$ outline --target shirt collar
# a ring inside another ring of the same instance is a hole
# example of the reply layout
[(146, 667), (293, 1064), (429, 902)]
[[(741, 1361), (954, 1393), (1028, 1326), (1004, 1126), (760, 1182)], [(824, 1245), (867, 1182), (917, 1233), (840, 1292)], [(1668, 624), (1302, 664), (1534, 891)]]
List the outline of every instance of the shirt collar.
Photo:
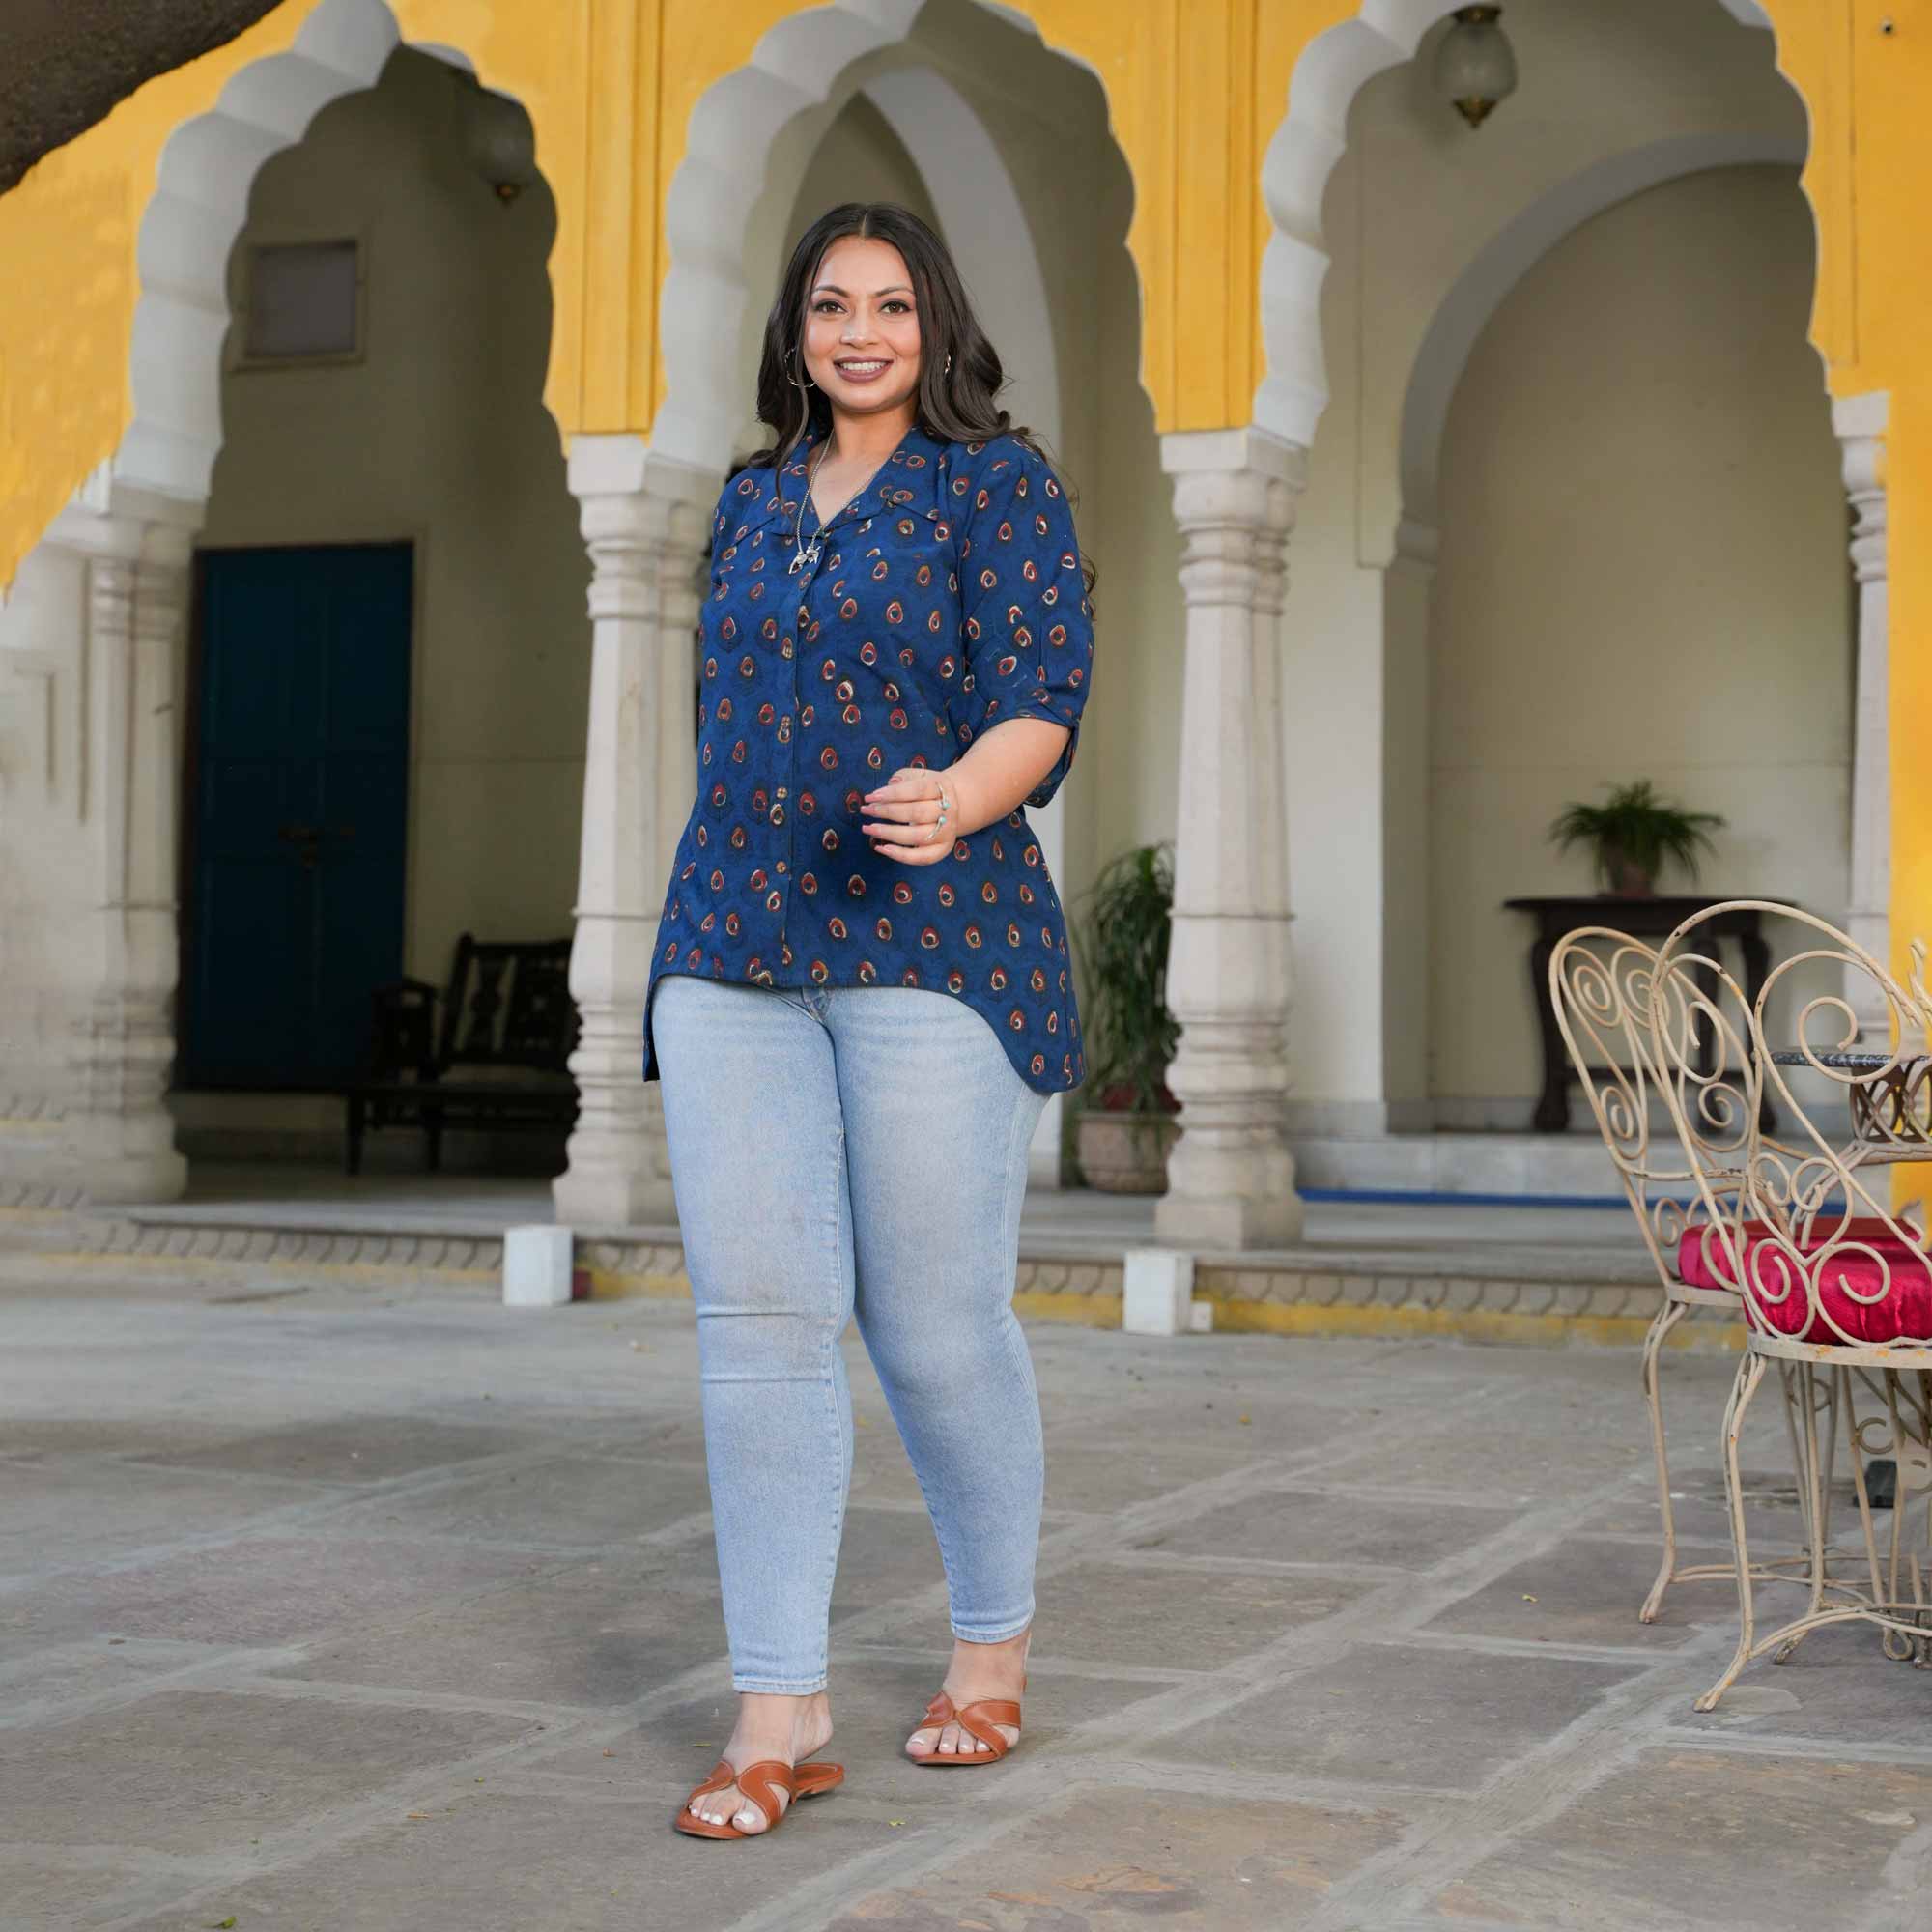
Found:
[[(936, 519), (948, 514), (948, 467), (958, 445), (933, 436), (916, 422), (870, 480), (824, 525), (825, 533), (873, 515), (884, 513), (911, 514)], [(805, 499), (810, 461), (824, 434), (813, 427), (783, 461), (772, 469), (748, 469), (739, 490), (722, 541), (743, 542), (759, 530), (777, 525), (787, 538), (802, 520), (808, 540), (815, 516)], [(744, 481), (753, 482), (754, 490), (745, 491)]]

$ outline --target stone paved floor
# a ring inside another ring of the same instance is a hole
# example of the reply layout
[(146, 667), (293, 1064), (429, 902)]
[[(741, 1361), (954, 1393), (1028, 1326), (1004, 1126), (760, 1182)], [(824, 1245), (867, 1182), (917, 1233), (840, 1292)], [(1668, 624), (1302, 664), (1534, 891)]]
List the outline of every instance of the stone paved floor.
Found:
[[(1730, 1602), (1722, 1585), (1679, 1593), (1651, 1630), (1633, 1618), (1655, 1557), (1631, 1355), (1228, 1337), (1160, 1343), (1048, 1326), (1032, 1334), (1049, 1423), (1049, 1511), (1025, 1747), (978, 1779), (932, 1778), (896, 1755), (945, 1653), (936, 1550), (880, 1397), (854, 1345), (859, 1470), (835, 1607), (834, 1699), (848, 1784), (753, 1846), (675, 1838), (668, 1812), (714, 1759), (728, 1719), (686, 1305), (639, 1301), (514, 1315), (475, 1296), (283, 1284), (257, 1292), (147, 1275), (138, 1282), (15, 1280), (0, 1287), (0, 1925), (11, 1928), (635, 1932), (1099, 1932), (1497, 1928), (1923, 1928), (1932, 1918), (1932, 1674), (1885, 1663), (1861, 1634), (1823, 1633), (1785, 1669), (1757, 1666), (1711, 1719), (1690, 1710), (1729, 1651)], [(1687, 1526), (1719, 1554), (1711, 1453), (1727, 1364), (1673, 1361)], [(1770, 1435), (1752, 1451), (1767, 1523), (1792, 1520)]]

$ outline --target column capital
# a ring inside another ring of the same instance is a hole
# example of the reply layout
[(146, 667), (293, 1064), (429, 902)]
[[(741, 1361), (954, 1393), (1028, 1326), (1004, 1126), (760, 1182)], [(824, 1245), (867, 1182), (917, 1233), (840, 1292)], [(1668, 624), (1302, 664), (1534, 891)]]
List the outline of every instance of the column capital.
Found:
[(1306, 449), (1251, 427), (1245, 429), (1170, 433), (1162, 438), (1162, 465), (1173, 480), (1176, 522), (1183, 542), (1180, 581), (1190, 608), (1239, 607), (1272, 617), (1282, 610), (1286, 584), (1285, 545), (1293, 525), (1295, 502), (1306, 476)]
[(1162, 469), (1173, 480), (1176, 522), (1192, 554), (1210, 533), (1244, 533), (1273, 545), (1285, 540), (1293, 524), (1295, 501), (1305, 484), (1307, 450), (1258, 430), (1252, 429), (1170, 433), (1162, 437)]
[(567, 463), (568, 487), (582, 503), (600, 497), (633, 497), (671, 507), (684, 503), (708, 513), (724, 479), (721, 473), (696, 467), (652, 449), (642, 435), (625, 434), (580, 434), (570, 440)]
[(1867, 391), (1860, 394), (1833, 399), (1831, 407), (1834, 431), (1842, 440), (1883, 439), (1889, 428), (1889, 391)]
[(204, 518), (206, 503), (172, 497), (119, 480), (110, 462), (98, 466), (51, 524), (42, 541), (85, 556), (171, 562), (185, 568)]
[(629, 434), (580, 436), (572, 440), (568, 463), (569, 487), (581, 504), (580, 525), (592, 562), (591, 616), (651, 618), (660, 586), (692, 572), (708, 536), (710, 515), (722, 478), (653, 452), (641, 437)]
[(1162, 470), (1178, 477), (1187, 474), (1215, 473), (1229, 476), (1251, 471), (1266, 479), (1279, 481), (1297, 494), (1305, 485), (1308, 455), (1307, 446), (1288, 440), (1255, 425), (1228, 429), (1168, 432), (1160, 436)]

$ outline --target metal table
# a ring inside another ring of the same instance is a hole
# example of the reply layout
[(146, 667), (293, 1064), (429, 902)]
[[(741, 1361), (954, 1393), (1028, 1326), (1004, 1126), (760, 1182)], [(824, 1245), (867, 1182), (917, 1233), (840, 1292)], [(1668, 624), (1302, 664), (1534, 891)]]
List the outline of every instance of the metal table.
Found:
[(1845, 1084), (1858, 1159), (1861, 1164), (1932, 1162), (1932, 1056), (1873, 1051), (1811, 1051), (1787, 1047), (1770, 1055), (1774, 1065), (1860, 1076)]

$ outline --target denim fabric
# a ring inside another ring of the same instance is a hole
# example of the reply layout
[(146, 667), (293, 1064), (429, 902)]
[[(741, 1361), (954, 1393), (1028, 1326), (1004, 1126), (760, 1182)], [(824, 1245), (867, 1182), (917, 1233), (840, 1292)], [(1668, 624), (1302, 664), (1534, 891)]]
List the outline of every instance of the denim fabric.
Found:
[[(1046, 804), (1069, 768), (1091, 682), (1094, 635), (1069, 503), (1047, 463), (1009, 434), (983, 443), (952, 443), (913, 426), (872, 479), (820, 528), (807, 491), (815, 432), (781, 467), (748, 467), (726, 482), (714, 518), (710, 593), (703, 604), (696, 795), (674, 856), (653, 954), (651, 983), (674, 972), (777, 987), (895, 985), (941, 990), (980, 1012), (1024, 1081), (1044, 1094), (1079, 1086), (1086, 1068), (1062, 904), (1023, 808), (953, 840), (945, 861), (914, 867), (875, 851), (862, 831), (864, 795), (904, 767), (949, 768), (980, 733), (1014, 717), (1035, 717), (1067, 727), (1066, 746), (1026, 803)], [(646, 1022), (642, 1077), (656, 1077), (656, 1054)]]
[(1046, 1099), (1016, 1073), (996, 1035), (971, 1008), (928, 988), (770, 988), (670, 975), (656, 987), (654, 1021), (676, 1203), (697, 1311), (704, 1433), (725, 1621), (737, 1690), (804, 1694), (825, 1686), (829, 1610), (851, 1470), (851, 1408), (838, 1339), (854, 1314), (923, 1493), (943, 1556), (954, 1633), (965, 1640), (999, 1641), (1030, 1624), (1043, 1477), (1039, 1410), (1028, 1350), (1011, 1306), (1029, 1145)]

